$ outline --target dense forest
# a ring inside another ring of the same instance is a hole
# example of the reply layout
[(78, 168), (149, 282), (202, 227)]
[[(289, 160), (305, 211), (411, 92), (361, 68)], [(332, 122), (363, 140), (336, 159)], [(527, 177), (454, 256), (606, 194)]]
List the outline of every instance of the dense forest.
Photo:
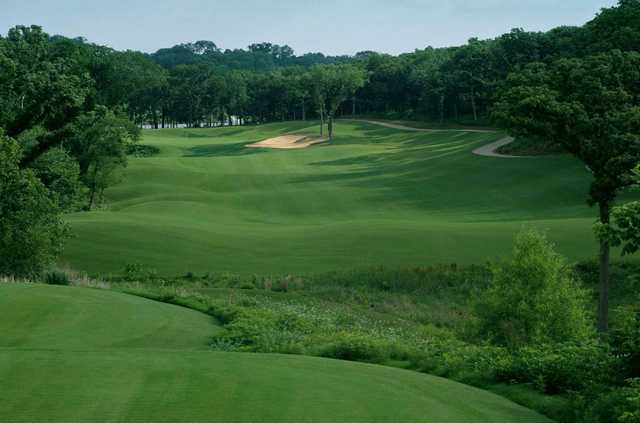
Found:
[[(319, 107), (317, 70), (337, 65), (354, 67), (364, 73), (365, 80), (336, 111), (340, 115), (384, 113), (411, 119), (485, 121), (508, 75), (523, 69), (530, 63), (548, 63), (569, 58), (581, 58), (613, 50), (637, 51), (640, 44), (640, 20), (637, 0), (625, 0), (617, 7), (603, 10), (596, 18), (582, 27), (560, 27), (547, 32), (529, 32), (519, 29), (490, 40), (471, 39), (464, 46), (445, 48), (427, 48), (398, 56), (363, 51), (352, 56), (329, 57), (316, 52), (297, 56), (291, 48), (268, 43), (252, 44), (246, 49), (222, 50), (212, 41), (202, 41), (178, 45), (149, 54), (132, 51), (119, 51), (89, 43), (80, 38), (70, 39), (59, 36), (49, 36), (37, 27), (15, 27), (0, 42), (0, 64), (3, 70), (1, 126), (7, 128), (8, 135), (15, 135), (29, 124), (20, 120), (12, 123), (13, 107), (27, 111), (29, 104), (12, 96), (35, 74), (42, 74), (46, 65), (68, 83), (78, 85), (75, 112), (90, 110), (99, 105), (126, 113), (132, 122), (159, 127), (181, 124), (200, 126), (313, 118), (318, 117)], [(57, 126), (65, 125), (65, 118), (50, 116)]]

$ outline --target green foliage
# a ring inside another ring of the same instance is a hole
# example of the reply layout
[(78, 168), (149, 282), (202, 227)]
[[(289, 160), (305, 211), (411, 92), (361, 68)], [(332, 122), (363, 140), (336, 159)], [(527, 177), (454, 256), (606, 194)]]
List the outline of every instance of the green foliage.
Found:
[(32, 170), (23, 170), (19, 169), (20, 149), (16, 142), (3, 136), (0, 131), (0, 203), (0, 274), (4, 275), (27, 276), (36, 275), (56, 259), (61, 250), (63, 241), (67, 235), (67, 228), (60, 218), (59, 208), (55, 199), (47, 189), (38, 179)]
[(621, 394), (624, 396), (625, 402), (619, 411), (620, 415), (618, 419), (621, 423), (636, 423), (640, 422), (640, 379), (636, 378), (628, 380), (629, 386), (623, 389)]
[(50, 271), (45, 274), (44, 279), (45, 283), (51, 285), (70, 285), (71, 281), (66, 273), (61, 271)]
[(85, 190), (80, 179), (80, 170), (78, 162), (73, 158), (62, 148), (53, 148), (42, 155), (33, 163), (32, 167), (36, 175), (44, 185), (48, 188), (50, 192), (56, 196), (58, 205), (63, 212), (73, 211), (77, 210)]
[(327, 344), (319, 348), (318, 354), (323, 357), (354, 361), (362, 361), (367, 362), (382, 363), (392, 359), (403, 359), (402, 354), (398, 353), (399, 346), (390, 342), (386, 342), (363, 335), (346, 332), (337, 332)]
[(640, 377), (640, 315), (637, 306), (620, 306), (616, 311), (614, 325), (609, 335), (609, 342), (613, 350), (617, 356), (622, 357), (623, 372), (626, 378), (636, 378)]
[(366, 78), (366, 74), (364, 70), (358, 67), (351, 65), (316, 65), (310, 71), (313, 88), (313, 95), (314, 101), (321, 118), (321, 126), (325, 116), (327, 117), (329, 124), (329, 137), (333, 139), (333, 120), (338, 109), (345, 100), (350, 97), (355, 95), (356, 91), (364, 86)]
[[(627, 255), (636, 253), (640, 247), (640, 202), (636, 201), (631, 201), (616, 207), (612, 211), (612, 222), (607, 224), (599, 223), (595, 225), (594, 229), (598, 238), (606, 240), (615, 246), (622, 246), (622, 254)], [(637, 189), (640, 178), (640, 167), (636, 166), (632, 174), (633, 185), (632, 189)]]
[(498, 153), (502, 154), (520, 156), (535, 156), (553, 154), (560, 154), (565, 152), (562, 146), (545, 140), (534, 137), (518, 137), (515, 141), (497, 149)]
[(537, 343), (551, 343), (585, 339), (591, 334), (587, 313), (587, 293), (572, 277), (570, 270), (562, 257), (555, 252), (551, 243), (542, 234), (530, 230), (520, 233), (516, 238), (512, 261), (494, 267), (491, 287), (477, 300), (476, 308), (480, 333), (497, 344), (514, 348)]
[(129, 281), (151, 281), (156, 279), (156, 274), (155, 270), (148, 268), (143, 265), (139, 263), (130, 263), (125, 265), (123, 273), (124, 280)]
[(620, 359), (610, 352), (606, 345), (595, 343), (585, 343), (579, 344), (564, 343), (560, 344), (543, 344), (524, 347), (513, 354), (510, 361), (502, 363), (508, 365), (498, 366), (496, 374), (497, 379), (503, 381), (511, 383), (532, 383), (538, 391), (554, 394), (585, 390), (595, 386), (614, 384), (620, 380)]
[(137, 144), (129, 143), (127, 146), (126, 151), (127, 155), (130, 155), (136, 157), (150, 157), (155, 155), (159, 153), (160, 149), (154, 146)]
[(605, 206), (611, 204), (619, 190), (629, 185), (631, 172), (640, 160), (640, 151), (636, 148), (640, 141), (637, 135), (640, 131), (640, 105), (637, 100), (640, 92), (636, 82), (640, 75), (640, 54), (634, 52), (626, 53), (614, 51), (580, 59), (561, 59), (549, 65), (540, 63), (530, 64), (520, 72), (511, 74), (506, 82), (494, 111), (495, 119), (518, 136), (538, 136), (555, 143), (559, 143), (586, 164), (593, 174), (594, 179), (589, 194), (590, 201)]
[(75, 121), (72, 127), (72, 136), (65, 141), (65, 145), (73, 156), (78, 160), (81, 179), (89, 189), (89, 202), (87, 208), (91, 209), (96, 200), (101, 198), (105, 189), (118, 181), (118, 171), (127, 165), (127, 144), (138, 141), (140, 130), (124, 116), (118, 115), (104, 107), (99, 107), (94, 111), (84, 114)]
[(0, 127), (4, 128), (9, 136), (15, 136), (35, 126), (42, 126), (50, 131), (60, 129), (78, 115), (92, 87), (92, 82), (85, 70), (80, 67), (75, 57), (68, 55), (59, 55), (51, 48), (48, 35), (38, 26), (18, 26), (11, 29), (3, 41), (3, 53), (4, 59), (0, 59), (0, 66), (7, 72), (2, 87), (3, 106), (0, 112)]

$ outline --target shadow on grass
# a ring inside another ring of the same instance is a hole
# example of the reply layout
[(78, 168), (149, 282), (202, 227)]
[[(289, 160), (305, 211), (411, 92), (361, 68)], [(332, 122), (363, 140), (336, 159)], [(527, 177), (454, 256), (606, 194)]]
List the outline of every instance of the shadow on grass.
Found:
[(233, 143), (217, 144), (203, 145), (189, 148), (184, 155), (184, 157), (220, 157), (241, 156), (245, 156), (258, 154), (266, 152), (264, 149), (245, 147), (252, 142), (242, 141), (244, 142)]
[(309, 175), (299, 176), (289, 179), (291, 184), (331, 184), (336, 189), (341, 186), (366, 190), (368, 200), (380, 207), (408, 206), (438, 214), (455, 214), (467, 219), (498, 220), (505, 216), (531, 219), (574, 216), (576, 207), (583, 205), (583, 196), (587, 180), (579, 165), (567, 158), (561, 157), (534, 162), (478, 157), (472, 154), (473, 148), (494, 141), (502, 135), (498, 133), (462, 133), (458, 132), (418, 133), (400, 133), (396, 130), (378, 129), (366, 124), (353, 125), (358, 131), (336, 137), (334, 147), (362, 144), (384, 144), (384, 148), (373, 151), (353, 149), (346, 156), (310, 163), (310, 165), (322, 170)]

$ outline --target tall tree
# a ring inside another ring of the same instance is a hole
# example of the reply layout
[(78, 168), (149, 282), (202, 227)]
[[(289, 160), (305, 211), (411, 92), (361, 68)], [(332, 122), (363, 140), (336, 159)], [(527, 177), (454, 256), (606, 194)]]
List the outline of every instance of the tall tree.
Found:
[(118, 116), (108, 109), (102, 106), (93, 111), (83, 115), (73, 124), (72, 134), (65, 142), (65, 146), (78, 161), (81, 178), (89, 190), (87, 209), (91, 209), (98, 199), (102, 197), (104, 190), (115, 181), (116, 172), (127, 164), (126, 150), (127, 144), (139, 140), (139, 129), (124, 116)]
[[(510, 75), (495, 107), (494, 118), (515, 135), (533, 135), (562, 145), (577, 158), (584, 162), (593, 176), (588, 199), (589, 204), (598, 205), (600, 222), (604, 225), (609, 225), (611, 208), (618, 193), (632, 183), (632, 171), (640, 159), (640, 54), (614, 51), (581, 59), (561, 59), (549, 65), (539, 63), (529, 65), (522, 71)], [(608, 327), (609, 272), (610, 246), (608, 238), (604, 237), (600, 239), (600, 294), (598, 318), (599, 331), (606, 331)]]
[(0, 127), (4, 128), (8, 136), (17, 137), (22, 133), (36, 126), (45, 128), (37, 146), (29, 151), (22, 159), (23, 167), (29, 164), (53, 145), (59, 144), (66, 134), (65, 126), (83, 111), (86, 101), (92, 90), (93, 82), (86, 71), (70, 57), (57, 57), (51, 52), (49, 36), (38, 26), (18, 26), (10, 30), (0, 49), (0, 79), (5, 79), (1, 85), (2, 96), (0, 112)]
[(4, 136), (0, 130), (0, 199), (0, 258), (0, 275), (35, 276), (52, 263), (61, 251), (64, 240), (67, 234), (67, 229), (60, 216), (58, 206), (47, 189), (30, 169), (20, 169), (20, 161), (21, 149), (17, 142)]
[(336, 112), (342, 103), (353, 96), (357, 89), (361, 88), (365, 82), (365, 72), (361, 68), (351, 65), (317, 65), (312, 70), (312, 74), (315, 86), (315, 100), (319, 107), (319, 111), (321, 115), (321, 127), (323, 124), (323, 119), (325, 112), (328, 125), (329, 140), (332, 140), (334, 133), (334, 120)]

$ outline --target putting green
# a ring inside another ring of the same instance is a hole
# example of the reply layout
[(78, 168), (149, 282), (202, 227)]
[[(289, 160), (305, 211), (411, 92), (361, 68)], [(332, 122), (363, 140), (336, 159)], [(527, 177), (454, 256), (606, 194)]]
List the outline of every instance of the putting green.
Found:
[[(0, 309), (4, 310), (0, 324), (0, 420), (14, 423), (49, 422), (231, 422), (297, 423), (302, 422), (441, 422), (547, 422), (544, 417), (493, 394), (443, 379), (408, 371), (364, 364), (297, 356), (201, 352), (201, 339), (219, 329), (205, 316), (175, 307), (111, 292), (78, 288), (38, 286), (0, 285)], [(95, 336), (94, 331), (105, 322), (114, 322), (116, 329)], [(177, 329), (193, 327), (182, 335)]]
[(236, 273), (300, 273), (376, 265), (395, 266), (418, 266), (439, 263), (478, 263), (510, 253), (514, 233), (527, 225), (546, 230), (561, 252), (573, 259), (596, 256), (597, 247), (591, 229), (596, 212), (585, 204), (590, 175), (577, 160), (565, 155), (517, 159), (482, 157), (472, 154), (473, 149), (504, 137), (504, 133), (442, 132), (411, 132), (359, 122), (340, 122), (334, 143), (298, 150), (246, 149), (245, 144), (299, 130), (317, 130), (308, 123), (294, 122), (259, 126), (212, 129), (171, 129), (145, 132), (142, 142), (159, 147), (162, 153), (154, 157), (131, 159), (123, 182), (107, 191), (107, 210), (70, 215), (69, 220), (76, 235), (69, 243), (61, 263), (93, 273), (120, 273), (127, 263), (141, 263), (165, 275), (228, 271)]

